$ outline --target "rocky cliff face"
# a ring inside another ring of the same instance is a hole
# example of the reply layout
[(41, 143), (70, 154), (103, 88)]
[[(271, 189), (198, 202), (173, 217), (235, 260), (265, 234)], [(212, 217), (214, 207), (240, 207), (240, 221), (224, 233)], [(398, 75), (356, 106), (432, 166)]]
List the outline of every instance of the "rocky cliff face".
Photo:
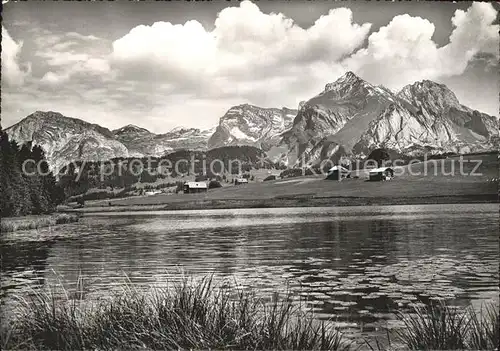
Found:
[(497, 118), (471, 109), (460, 104), (454, 93), (444, 85), (425, 80), (405, 87), (396, 95), (402, 100), (397, 104), (391, 105), (374, 121), (370, 125), (360, 138), (354, 149), (357, 153), (364, 153), (376, 147), (384, 147), (393, 149), (407, 154), (418, 153), (423, 149), (432, 150), (436, 152), (452, 152), (463, 153), (492, 148), (491, 139), (497, 137), (499, 132), (499, 126)]
[(206, 150), (208, 140), (213, 133), (215, 129), (203, 130), (195, 128), (184, 128), (182, 127), (176, 128), (164, 134), (154, 134), (143, 128), (131, 125), (112, 131), (117, 139), (127, 146), (131, 156), (135, 157), (152, 156), (159, 157), (164, 155), (169, 152), (181, 149), (198, 150)]
[(288, 159), (289, 164), (294, 164), (298, 158), (304, 157), (305, 160), (316, 159), (325, 152), (320, 147), (324, 144), (331, 148), (333, 143), (342, 148), (350, 151), (360, 131), (365, 130), (370, 122), (376, 118), (389, 104), (394, 103), (396, 97), (388, 90), (382, 87), (374, 86), (361, 79), (351, 72), (347, 73), (334, 82), (327, 84), (321, 93), (309, 100), (301, 104), (292, 128), (284, 134), (281, 143), (288, 145), (289, 150)]
[(6, 129), (6, 132), (10, 138), (22, 144), (30, 141), (42, 147), (51, 168), (56, 170), (74, 160), (107, 160), (116, 157), (128, 157), (128, 150), (120, 141), (116, 140), (112, 132), (107, 129), (95, 124), (91, 124), (75, 118), (66, 117), (59, 113), (50, 111), (48, 112), (37, 111), (16, 124)]
[(280, 145), (288, 150), (287, 159), (290, 166), (302, 160), (315, 163), (326, 158), (337, 159), (341, 156), (360, 157), (368, 155), (371, 150), (380, 147), (390, 148), (405, 153), (418, 153), (425, 149), (436, 152), (468, 152), (491, 148), (493, 139), (498, 139), (498, 119), (471, 109), (460, 104), (453, 92), (443, 85), (428, 81), (419, 82), (405, 87), (397, 94), (381, 86), (374, 86), (349, 72), (334, 82), (327, 84), (323, 92), (302, 104), (292, 128), (284, 133)]
[(281, 134), (291, 126), (297, 111), (286, 108), (279, 109), (273, 108), (263, 108), (247, 104), (235, 106), (228, 110), (226, 114), (220, 119), (220, 122), (215, 131), (208, 141), (208, 147), (213, 148), (231, 145), (249, 145), (258, 147), (267, 150), (272, 146), (277, 144), (281, 139)]

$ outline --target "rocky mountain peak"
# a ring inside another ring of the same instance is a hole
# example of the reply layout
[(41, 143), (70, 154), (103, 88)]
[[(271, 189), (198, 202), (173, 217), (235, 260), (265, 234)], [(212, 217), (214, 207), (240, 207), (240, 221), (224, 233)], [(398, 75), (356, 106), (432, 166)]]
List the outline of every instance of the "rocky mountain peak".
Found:
[(335, 157), (340, 149), (345, 155), (359, 157), (366, 156), (373, 148), (385, 147), (407, 154), (429, 150), (436, 152), (460, 152), (474, 150), (483, 150), (491, 148), (491, 139), (498, 135), (498, 121), (495, 117), (480, 113), (460, 104), (454, 93), (446, 86), (427, 79), (405, 86), (398, 94), (380, 85), (376, 86), (368, 83), (351, 72), (348, 72), (334, 82), (326, 85), (324, 91), (302, 104), (290, 130), (284, 133), (282, 141), (278, 146), (288, 149), (287, 162), (292, 166), (301, 157), (318, 161), (324, 157)]
[(297, 112), (298, 111), (284, 107), (282, 109), (274, 108), (264, 108), (244, 103), (230, 108), (220, 119), (219, 125), (214, 133), (210, 138), (208, 142), (209, 148), (213, 148), (230, 145), (250, 145), (260, 147), (265, 149), (272, 145), (276, 144), (280, 139), (279, 135), (288, 128), (290, 127)]
[(112, 131), (116, 136), (122, 135), (125, 134), (132, 134), (130, 133), (137, 134), (153, 134), (148, 130), (146, 129), (132, 124), (128, 124), (128, 125)]
[(171, 129), (168, 133), (175, 133), (185, 130), (189, 129), (188, 128), (183, 126), (178, 126), (176, 127)]
[(334, 90), (338, 90), (344, 87), (349, 86), (361, 84), (367, 84), (367, 83), (356, 75), (351, 71), (348, 71), (342, 76), (335, 81), (336, 82), (326, 84), (324, 91), (325, 93)]
[(440, 109), (452, 107), (458, 108), (461, 106), (456, 96), (446, 85), (437, 83), (429, 80), (423, 80), (405, 86), (397, 95), (402, 99), (408, 101), (406, 102), (414, 103), (418, 101), (425, 101), (427, 105), (432, 105)]
[(63, 115), (61, 113), (53, 111), (45, 111), (37, 110), (29, 116), (27, 117), (63, 117)]
[(321, 99), (325, 98), (329, 100), (339, 101), (355, 99), (365, 99), (371, 96), (384, 99), (384, 100), (393, 101), (395, 95), (389, 90), (380, 86), (375, 86), (365, 81), (350, 71), (349, 71), (334, 82), (326, 84), (324, 91), (320, 93), (317, 97)]
[[(29, 122), (34, 123), (32, 122), (39, 123), (43, 123), (46, 121), (50, 120), (54, 122), (57, 122), (69, 118), (62, 115), (61, 113), (52, 111), (43, 111), (37, 110), (23, 119), (24, 123), (25, 124)], [(72, 118), (68, 119), (72, 121)]]
[(57, 169), (74, 160), (105, 160), (117, 157), (124, 157), (128, 156), (128, 150), (120, 141), (116, 140), (114, 134), (108, 129), (100, 126), (96, 124), (92, 124), (79, 119), (65, 116), (60, 113), (52, 111), (37, 111), (5, 130), (10, 138), (21, 144), (28, 142), (41, 146), (45, 153), (51, 169)]
[(202, 131), (200, 129), (196, 128), (181, 127), (177, 127), (164, 134), (165, 135), (173, 136), (177, 136), (177, 137), (185, 135), (185, 136), (190, 135), (198, 134)]

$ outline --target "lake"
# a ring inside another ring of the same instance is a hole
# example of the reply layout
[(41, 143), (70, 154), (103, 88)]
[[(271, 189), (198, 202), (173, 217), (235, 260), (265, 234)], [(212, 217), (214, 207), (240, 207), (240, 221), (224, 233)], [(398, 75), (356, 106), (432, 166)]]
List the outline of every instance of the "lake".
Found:
[(48, 284), (62, 284), (71, 290), (80, 276), (83, 280), (83, 291), (86, 299), (107, 295), (126, 280), (140, 287), (160, 286), (179, 279), (185, 273), (197, 277), (214, 274), (215, 279), (227, 279), (243, 288), (256, 289), (262, 297), (270, 297), (276, 291), (288, 292), (305, 303), (321, 319), (333, 318), (344, 327), (370, 333), (395, 321), (392, 312), (435, 300), (446, 300), (458, 305), (479, 304), (492, 299), (498, 302), (499, 266), (499, 216), (497, 204), (434, 205), (251, 209), (221, 210), (88, 213), (77, 223), (30, 231), (2, 234), (1, 249), (3, 264), (1, 270), (2, 292), (2, 310), (13, 304), (13, 297)]

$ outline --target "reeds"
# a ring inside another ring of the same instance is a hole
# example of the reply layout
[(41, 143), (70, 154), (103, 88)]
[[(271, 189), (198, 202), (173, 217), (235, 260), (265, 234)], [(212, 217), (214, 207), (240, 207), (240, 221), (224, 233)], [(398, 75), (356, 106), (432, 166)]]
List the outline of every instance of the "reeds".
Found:
[(499, 342), (499, 318), (498, 307), (493, 304), (482, 306), (480, 311), (475, 311), (471, 306), (461, 309), (441, 304), (415, 308), (413, 312), (409, 314), (397, 313), (398, 319), (404, 323), (405, 328), (395, 332), (406, 347), (412, 350), (454, 350), (458, 349), (479, 350), (492, 350), (497, 349)]
[[(130, 282), (123, 285), (123, 291), (103, 300), (86, 301), (80, 279), (76, 291), (70, 293), (64, 290), (59, 295), (53, 287), (44, 292), (33, 292), (28, 299), (20, 299), (20, 304), (8, 324), (2, 323), (2, 349), (91, 350), (150, 349), (207, 349), (340, 350), (359, 349), (360, 344), (347, 337), (330, 322), (318, 321), (289, 295), (277, 296), (267, 302), (256, 296), (254, 292), (216, 285), (210, 276), (197, 281), (185, 278), (165, 288), (154, 288), (148, 291), (136, 290)], [(376, 341), (376, 348), (366, 342), (371, 350), (403, 349), (416, 350), (495, 350), (499, 341), (499, 322), (498, 305), (483, 306), (480, 311), (474, 311), (471, 306), (460, 309), (442, 304), (423, 307), (417, 307), (410, 313), (395, 313), (404, 326), (391, 333), (388, 329), (386, 342)]]
[(500, 317), (498, 307), (492, 304), (482, 307), (478, 314), (476, 313), (470, 313), (470, 327), (468, 335), (468, 344), (471, 348), (479, 350), (489, 350), (498, 349), (500, 342)]
[(350, 344), (332, 324), (314, 320), (312, 315), (298, 306), (285, 296), (267, 303), (256, 297), (253, 293), (216, 287), (211, 278), (206, 278), (197, 283), (187, 279), (169, 288), (155, 289), (148, 292), (140, 292), (128, 285), (123, 293), (101, 302), (88, 303), (67, 297), (58, 300), (54, 291), (34, 293), (30, 300), (23, 300), (12, 322), (2, 329), (3, 349), (49, 349), (53, 350), (112, 349), (288, 349), (347, 350)]
[(79, 217), (76, 214), (58, 213), (57, 214), (34, 216), (21, 217), (3, 218), (1, 220), (0, 228), (2, 232), (11, 232), (19, 230), (24, 230), (35, 229), (52, 226), (58, 224), (62, 224), (74, 222), (78, 221)]

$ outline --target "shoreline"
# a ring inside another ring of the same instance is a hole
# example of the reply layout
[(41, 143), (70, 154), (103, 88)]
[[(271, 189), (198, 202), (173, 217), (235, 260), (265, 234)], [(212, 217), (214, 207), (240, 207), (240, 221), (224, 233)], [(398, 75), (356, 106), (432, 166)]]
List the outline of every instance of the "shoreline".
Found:
[(32, 215), (16, 217), (6, 217), (2, 218), (1, 225), (1, 232), (15, 232), (19, 230), (25, 230), (36, 229), (53, 226), (61, 224), (65, 224), (69, 223), (78, 222), (79, 218), (79, 215), (75, 213), (74, 214), (62, 212), (55, 212), (50, 214), (38, 215)]
[(447, 195), (404, 197), (371, 197), (339, 196), (335, 197), (327, 196), (284, 196), (272, 198), (260, 199), (203, 199), (191, 201), (179, 201), (168, 203), (150, 205), (148, 204), (114, 204), (111, 206), (90, 206), (82, 208), (61, 211), (61, 212), (74, 213), (113, 212), (142, 211), (171, 210), (171, 211), (182, 210), (236, 209), (303, 207), (338, 207), (361, 206), (408, 205), (451, 204), (499, 203), (499, 198), (497, 194), (469, 194), (467, 195)]

